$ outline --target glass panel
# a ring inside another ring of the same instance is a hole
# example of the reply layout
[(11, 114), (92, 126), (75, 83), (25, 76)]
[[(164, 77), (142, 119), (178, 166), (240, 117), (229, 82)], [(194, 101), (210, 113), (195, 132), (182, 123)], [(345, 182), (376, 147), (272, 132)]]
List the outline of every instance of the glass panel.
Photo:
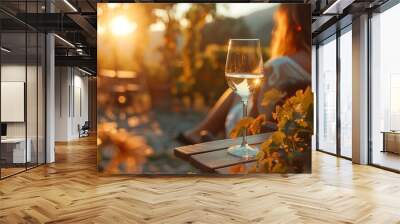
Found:
[[(29, 168), (37, 166), (38, 160), (38, 140), (37, 136), (38, 128), (38, 67), (38, 34), (36, 30), (32, 30), (28, 29), (27, 32), (27, 83), (26, 103), (27, 105), (26, 109), (27, 113), (27, 151), (31, 150), (30, 156), (30, 160), (27, 164), (28, 169)], [(37, 1), (33, 1), (27, 3), (26, 13), (37, 13), (39, 10)], [(36, 19), (37, 21), (37, 17), (33, 17), (32, 20)], [(31, 22), (37, 22), (36, 20)]]
[(318, 116), (319, 120), (318, 125), (318, 146), (320, 150), (326, 151), (332, 153), (336, 153), (336, 73), (336, 43), (335, 39), (323, 45), (322, 44), (318, 49)]
[(400, 51), (400, 45), (397, 43), (400, 38), (400, 32), (392, 27), (398, 27), (398, 21), (400, 21), (400, 4), (380, 14), (375, 15), (371, 20), (372, 30), (372, 53), (371, 57), (372, 61), (372, 69), (371, 86), (372, 90), (371, 103), (371, 113), (372, 153), (372, 163), (400, 171), (400, 108), (398, 96), (400, 95), (400, 64), (398, 58), (398, 54)]
[(343, 34), (340, 38), (340, 96), (340, 110), (341, 132), (341, 155), (347, 157), (352, 158), (352, 32), (350, 31)]
[(38, 57), (39, 61), (38, 66), (38, 163), (41, 164), (45, 163), (45, 56), (46, 58), (45, 49), (45, 34), (38, 34), (39, 41), (38, 50)]
[(38, 52), (37, 45), (38, 37), (36, 31), (27, 33), (28, 42), (27, 60), (28, 58), (27, 67), (27, 80), (26, 85), (27, 91), (26, 98), (27, 108), (26, 106), (27, 114), (27, 141), (28, 145), (27, 149), (31, 151), (29, 160), (28, 161), (28, 167), (32, 167), (37, 165), (38, 156), (37, 149), (38, 151), (37, 142), (37, 134), (38, 130), (37, 117), (38, 113), (37, 109), (37, 97), (38, 99), (37, 90), (37, 82), (38, 66), (37, 68), (38, 58), (37, 56)]
[[(8, 18), (7, 23), (0, 23), (1, 39), (1, 94), (1, 102), (2, 141), (0, 145), (0, 168), (2, 178), (35, 166), (39, 163), (45, 163), (45, 145), (44, 141), (45, 125), (45, 83), (44, 69), (45, 59), (45, 36), (36, 32), (36, 30), (31, 30), (22, 23), (0, 12), (0, 19)], [(7, 8), (8, 11), (16, 13), (43, 13), (45, 1), (1, 1), (0, 6)]]
[(25, 102), (26, 80), (26, 32), (14, 32), (12, 33), (1, 33), (1, 39), (2, 47), (8, 49), (7, 51), (2, 50), (1, 65), (1, 119), (3, 130), (1, 144), (2, 168), (2, 177), (8, 176), (25, 170), (26, 160), (30, 161), (30, 155), (31, 151), (26, 152), (26, 137)]

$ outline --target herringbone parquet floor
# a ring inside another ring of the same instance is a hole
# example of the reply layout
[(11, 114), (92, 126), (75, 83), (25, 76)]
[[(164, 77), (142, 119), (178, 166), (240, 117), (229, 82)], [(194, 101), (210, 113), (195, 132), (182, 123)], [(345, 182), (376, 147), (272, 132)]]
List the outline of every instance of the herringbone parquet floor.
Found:
[(86, 139), (68, 144), (57, 145), (57, 163), (40, 167), (10, 178), (0, 181), (0, 223), (169, 223), (173, 224), (180, 223), (368, 223), (375, 224), (400, 223), (400, 175), (367, 166), (352, 165), (350, 161), (336, 158), (332, 156), (316, 152), (313, 155), (313, 175), (291, 175), (287, 176), (275, 175), (227, 178), (187, 177), (159, 177), (155, 178), (124, 176), (105, 177), (98, 174), (95, 167), (96, 155), (95, 138)]

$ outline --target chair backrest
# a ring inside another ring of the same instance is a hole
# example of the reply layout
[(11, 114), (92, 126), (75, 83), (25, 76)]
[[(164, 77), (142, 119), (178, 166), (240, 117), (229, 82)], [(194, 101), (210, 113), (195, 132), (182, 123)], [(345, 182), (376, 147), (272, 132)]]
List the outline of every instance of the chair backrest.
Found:
[(90, 128), (90, 124), (89, 121), (85, 121), (84, 125), (82, 127), (86, 128)]

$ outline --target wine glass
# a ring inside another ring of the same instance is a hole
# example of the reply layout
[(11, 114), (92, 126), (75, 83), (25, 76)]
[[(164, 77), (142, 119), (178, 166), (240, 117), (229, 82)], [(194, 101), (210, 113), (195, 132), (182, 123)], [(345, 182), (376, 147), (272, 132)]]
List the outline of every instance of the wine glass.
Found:
[[(260, 39), (230, 39), (229, 44), (225, 69), (225, 77), (230, 88), (239, 96), (240, 96), (243, 107), (243, 117), (247, 117), (247, 107), (249, 98), (254, 91), (262, 82), (264, 76), (263, 73), (263, 63), (260, 44)], [(247, 129), (244, 129), (243, 133), (242, 142), (240, 145), (235, 145), (228, 148), (229, 153), (235, 156), (243, 158), (252, 158), (257, 154), (258, 150), (247, 143)]]

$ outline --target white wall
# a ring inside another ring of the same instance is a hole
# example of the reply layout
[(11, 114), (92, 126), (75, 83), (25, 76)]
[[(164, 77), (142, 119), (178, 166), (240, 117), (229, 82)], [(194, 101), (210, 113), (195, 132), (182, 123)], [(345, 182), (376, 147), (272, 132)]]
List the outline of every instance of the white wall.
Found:
[(76, 73), (77, 70), (75, 70), (74, 81), (73, 85), (74, 87), (73, 95), (74, 103), (73, 101), (74, 108), (72, 108), (72, 114), (71, 127), (72, 125), (71, 135), (75, 138), (79, 136), (78, 129), (78, 125), (83, 125), (85, 121), (88, 121), (88, 78), (86, 77), (81, 76), (80, 72), (77, 76)]
[(68, 110), (69, 106), (68, 101), (69, 100), (68, 91), (70, 80), (69, 75), (68, 77), (69, 68), (65, 67), (56, 67), (55, 70), (55, 114), (54, 112), (55, 118), (55, 141), (67, 141), (68, 139), (69, 126), (68, 123), (69, 112)]
[(55, 98), (55, 124), (56, 128), (55, 137), (55, 141), (67, 141), (79, 138), (78, 125), (83, 125), (85, 121), (88, 121), (88, 78), (81, 72), (75, 68), (69, 67), (56, 67), (56, 80), (55, 87), (56, 85)]

